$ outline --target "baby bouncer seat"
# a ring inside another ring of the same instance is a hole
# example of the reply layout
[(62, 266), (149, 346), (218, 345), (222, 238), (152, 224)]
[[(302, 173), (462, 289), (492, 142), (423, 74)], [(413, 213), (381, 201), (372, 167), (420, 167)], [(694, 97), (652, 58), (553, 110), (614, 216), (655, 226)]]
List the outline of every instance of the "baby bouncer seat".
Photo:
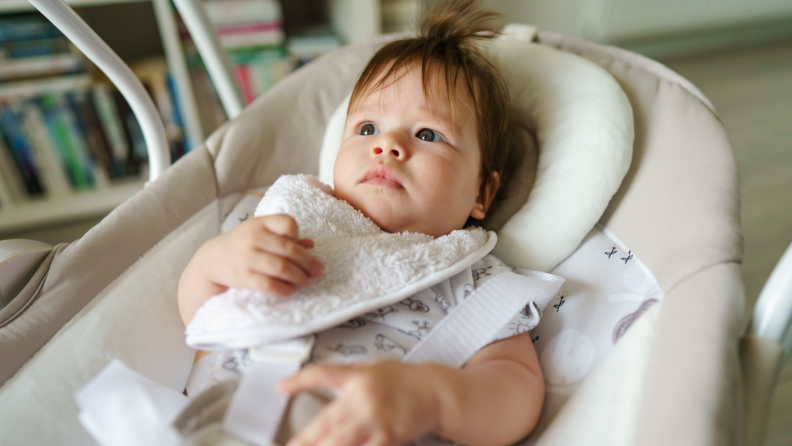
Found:
[[(354, 85), (359, 72), (383, 39), (339, 49), (290, 75), (113, 212), (78, 241), (41, 250), (32, 275), (8, 306), (0, 310), (0, 435), (3, 444), (95, 444), (79, 423), (73, 393), (97, 374), (114, 357), (151, 380), (181, 392), (190, 373), (195, 351), (186, 346), (175, 297), (180, 274), (199, 245), (219, 232), (221, 223), (241, 197), (238, 192), (271, 184), (282, 174), (319, 173), (319, 151), (328, 121)], [(635, 252), (655, 277), (665, 297), (653, 316), (646, 358), (635, 371), (639, 392), (628, 406), (635, 409), (610, 425), (618, 430), (607, 434), (596, 429), (596, 411), (604, 395), (581, 397), (572, 411), (563, 412), (549, 423), (536, 444), (732, 444), (742, 439), (744, 386), (738, 342), (742, 332), (743, 294), (737, 168), (724, 131), (709, 101), (690, 83), (658, 63), (632, 53), (541, 30), (533, 38), (533, 43), (580, 56), (602, 67), (616, 79), (629, 100), (634, 116), (635, 137), (632, 163), (620, 187), (598, 222)]]

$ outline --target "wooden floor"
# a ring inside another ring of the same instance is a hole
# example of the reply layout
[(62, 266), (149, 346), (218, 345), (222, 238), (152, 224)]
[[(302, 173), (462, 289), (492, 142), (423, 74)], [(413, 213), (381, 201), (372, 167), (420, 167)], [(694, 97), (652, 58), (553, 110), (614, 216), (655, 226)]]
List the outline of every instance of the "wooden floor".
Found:
[[(742, 229), (745, 245), (743, 268), (746, 285), (746, 308), (749, 313), (756, 298), (772, 269), (792, 240), (792, 40), (758, 47), (663, 61), (668, 66), (695, 84), (713, 103), (725, 127), (739, 164), (742, 205)], [(792, 445), (792, 360), (783, 370), (774, 395), (765, 446)]]

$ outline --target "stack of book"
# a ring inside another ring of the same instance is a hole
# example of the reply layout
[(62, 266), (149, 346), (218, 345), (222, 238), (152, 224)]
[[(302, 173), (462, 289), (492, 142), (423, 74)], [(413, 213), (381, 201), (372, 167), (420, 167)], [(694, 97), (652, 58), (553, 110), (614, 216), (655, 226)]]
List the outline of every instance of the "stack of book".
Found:
[[(228, 54), (246, 102), (250, 103), (298, 67), (320, 56), (341, 46), (337, 37), (329, 31), (329, 27), (310, 28), (305, 32), (289, 38), (287, 43), (284, 32), (282, 8), (278, 0), (204, 0), (203, 4), (208, 16), (219, 36), (221, 43)], [(209, 134), (225, 122), (227, 118), (214, 88), (186, 27), (181, 23), (180, 31), (200, 118), (204, 133)]]
[(333, 32), (329, 26), (305, 27), (298, 33), (289, 37), (287, 46), (289, 54), (297, 60), (297, 67), (302, 66), (323, 55), (341, 47), (341, 43), (337, 35)]
[[(147, 152), (141, 129), (129, 106), (120, 93), (106, 81), (98, 81), (88, 73), (94, 69), (55, 27), (39, 14), (23, 14), (0, 18), (0, 207), (44, 197), (60, 197), (78, 192), (107, 187), (113, 181), (142, 178), (147, 172)], [(164, 62), (146, 65), (140, 74), (158, 106), (168, 129), (172, 144), (172, 155), (178, 157), (184, 148), (179, 115), (171, 94), (173, 90)]]
[[(241, 88), (246, 102), (250, 103), (293, 70), (293, 62), (285, 50), (281, 7), (277, 0), (204, 0), (204, 7), (234, 67), (237, 80)], [(181, 24), (181, 36), (193, 86), (196, 102), (204, 133), (209, 134), (225, 122), (227, 118), (200, 57), (185, 26)]]

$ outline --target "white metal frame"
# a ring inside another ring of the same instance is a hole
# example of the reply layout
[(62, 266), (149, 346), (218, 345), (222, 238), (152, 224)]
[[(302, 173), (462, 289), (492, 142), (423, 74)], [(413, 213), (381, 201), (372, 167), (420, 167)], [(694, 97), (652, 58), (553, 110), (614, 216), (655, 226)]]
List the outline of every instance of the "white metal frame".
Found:
[(113, 51), (72, 9), (61, 0), (28, 0), (37, 9), (51, 22), (98, 67), (102, 70), (119, 90), (129, 104), (140, 125), (147, 146), (149, 159), (149, 180), (154, 182), (170, 164), (170, 151), (165, 130), (156, 107), (141, 83), (126, 64)]
[(792, 244), (790, 244), (772, 272), (762, 289), (755, 305), (749, 333), (759, 337), (777, 342), (782, 346), (784, 353), (782, 363), (786, 361), (792, 352)]

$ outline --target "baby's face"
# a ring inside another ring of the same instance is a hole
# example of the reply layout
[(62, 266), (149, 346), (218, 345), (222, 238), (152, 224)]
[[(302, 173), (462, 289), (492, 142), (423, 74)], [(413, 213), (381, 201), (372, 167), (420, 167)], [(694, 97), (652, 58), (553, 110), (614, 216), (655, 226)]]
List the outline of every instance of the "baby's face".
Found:
[(335, 163), (333, 179), (337, 198), (347, 201), (389, 233), (408, 231), (440, 236), (462, 228), (469, 216), (480, 219), (484, 217), (484, 206), (479, 198), (481, 159), (476, 118), (469, 93), (458, 88), (464, 94), (457, 103), (456, 120), (452, 120), (443, 74), (436, 77), (429, 98), (425, 100), (422, 89), (420, 68), (411, 70), (397, 81), (382, 89), (360, 99), (348, 117), (342, 144)]

